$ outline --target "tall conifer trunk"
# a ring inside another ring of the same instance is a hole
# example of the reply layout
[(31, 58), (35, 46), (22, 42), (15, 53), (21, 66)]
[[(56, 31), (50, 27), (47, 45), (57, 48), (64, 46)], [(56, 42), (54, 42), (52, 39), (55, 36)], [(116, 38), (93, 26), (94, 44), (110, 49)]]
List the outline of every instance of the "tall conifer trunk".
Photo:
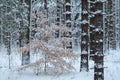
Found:
[(88, 22), (88, 0), (82, 0), (82, 11), (81, 16), (82, 16), (81, 20), (82, 18), (81, 23), (81, 58), (80, 71), (88, 71), (88, 48), (89, 42), (88, 44), (89, 40), (88, 42), (89, 38), (88, 33), (89, 35), (88, 30), (89, 25)]

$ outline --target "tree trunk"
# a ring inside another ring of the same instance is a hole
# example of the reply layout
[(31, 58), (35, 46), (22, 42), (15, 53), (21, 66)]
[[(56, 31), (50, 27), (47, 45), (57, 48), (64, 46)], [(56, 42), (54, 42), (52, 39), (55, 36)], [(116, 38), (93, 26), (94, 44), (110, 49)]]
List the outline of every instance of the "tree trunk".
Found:
[[(28, 34), (25, 35), (26, 39), (26, 43), (27, 45), (30, 41), (30, 28), (29, 30), (30, 24), (30, 19), (31, 5), (31, 0), (21, 0), (21, 3), (25, 2), (28, 6), (28, 13), (29, 11), (28, 15), (27, 20), (28, 18), (28, 25), (26, 29), (26, 33)], [(29, 64), (30, 62), (30, 52), (26, 52), (28, 53), (22, 53), (22, 65)], [(29, 49), (29, 51), (30, 51), (30, 50)]]
[(115, 21), (115, 13), (116, 15), (115, 10), (115, 0), (107, 0), (107, 2), (106, 6), (107, 4), (106, 8), (107, 8), (106, 12), (106, 16), (107, 24), (106, 24), (108, 32), (108, 39), (109, 43), (108, 41), (109, 45), (109, 49), (111, 49), (115, 50), (116, 48), (116, 34)]
[(90, 0), (90, 7), (91, 5), (90, 12), (91, 15), (90, 20), (90, 30), (91, 34), (90, 32), (91, 47), (90, 52), (91, 50), (90, 54), (93, 56), (93, 59), (95, 63), (94, 64), (94, 80), (104, 80), (104, 66), (103, 68), (104, 63), (104, 59), (103, 46), (103, 2), (101, 1)]
[(82, 16), (81, 20), (82, 18), (81, 29), (82, 27), (81, 32), (82, 32), (81, 35), (81, 60), (80, 71), (88, 71), (88, 45), (89, 47), (88, 39), (89, 41), (88, 28), (89, 24), (88, 23), (88, 0), (82, 0), (82, 11), (81, 16)]

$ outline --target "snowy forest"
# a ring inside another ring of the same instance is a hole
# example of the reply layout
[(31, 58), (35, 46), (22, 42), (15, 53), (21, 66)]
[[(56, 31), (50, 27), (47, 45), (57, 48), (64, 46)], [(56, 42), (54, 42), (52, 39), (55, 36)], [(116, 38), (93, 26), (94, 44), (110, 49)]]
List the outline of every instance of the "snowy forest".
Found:
[(0, 80), (119, 80), (120, 78), (120, 20), (120, 0), (0, 0)]

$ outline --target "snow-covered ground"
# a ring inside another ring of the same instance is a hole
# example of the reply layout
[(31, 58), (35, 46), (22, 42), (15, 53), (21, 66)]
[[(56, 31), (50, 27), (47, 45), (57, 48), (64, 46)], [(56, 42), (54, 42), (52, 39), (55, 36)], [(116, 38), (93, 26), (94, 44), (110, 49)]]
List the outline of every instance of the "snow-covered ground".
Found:
[[(89, 72), (79, 72), (80, 68), (80, 61), (79, 61), (80, 59), (76, 61), (74, 65), (76, 69), (76, 71), (68, 73), (66, 73), (59, 75), (50, 75), (42, 73), (38, 75), (36, 75), (33, 71), (28, 69), (29, 70), (21, 71), (17, 71), (18, 68), (21, 67), (21, 59), (20, 55), (21, 56), (16, 49), (13, 49), (14, 53), (11, 54), (11, 56), (6, 55), (6, 51), (7, 50), (4, 49), (0, 50), (0, 80), (94, 80), (94, 74), (93, 69), (90, 69)], [(104, 64), (105, 68), (104, 75), (105, 79), (103, 80), (119, 80), (120, 76), (120, 56), (119, 54), (120, 50), (116, 51), (110, 51), (108, 55), (105, 56), (105, 60)], [(93, 68), (94, 66), (94, 65), (92, 61), (90, 61), (89, 64), (90, 66), (88, 67)], [(11, 69), (9, 69), (9, 58), (11, 62)]]
[(120, 50), (115, 50), (117, 51), (110, 51), (108, 56), (107, 54), (105, 57), (105, 63), (104, 61), (105, 68), (105, 72), (104, 70), (105, 76), (105, 80), (120, 80)]

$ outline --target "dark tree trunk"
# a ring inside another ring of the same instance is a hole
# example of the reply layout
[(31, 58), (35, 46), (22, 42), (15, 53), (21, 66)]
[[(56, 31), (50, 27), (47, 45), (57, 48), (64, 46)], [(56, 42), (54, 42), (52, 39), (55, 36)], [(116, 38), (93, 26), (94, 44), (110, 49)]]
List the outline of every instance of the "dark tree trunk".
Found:
[(82, 11), (81, 16), (82, 16), (81, 20), (82, 18), (81, 23), (82, 21), (81, 26), (81, 33), (82, 31), (81, 36), (81, 62), (80, 65), (81, 63), (80, 67), (80, 71), (88, 71), (88, 44), (89, 46), (88, 42), (89, 38), (88, 31), (88, 25), (89, 27), (88, 20), (88, 0), (82, 0)]
[[(71, 0), (65, 0), (65, 23), (66, 27), (71, 28), (72, 28), (71, 17)], [(67, 48), (70, 52), (72, 49), (72, 41), (69, 41), (65, 43), (66, 50)], [(72, 38), (72, 31), (69, 31), (65, 32), (65, 37), (70, 38)]]
[[(30, 41), (30, 28), (29, 30), (30, 24), (30, 19), (31, 5), (31, 0), (25, 0), (25, 2), (28, 6), (28, 11), (29, 11), (27, 19), (28, 19), (28, 25), (26, 29), (26, 36), (25, 34), (26, 39), (26, 43), (27, 45)], [(29, 64), (30, 62), (30, 49), (29, 52), (25, 53), (22, 53), (22, 65)], [(21, 2), (22, 4), (24, 0), (21, 0)]]
[(115, 21), (115, 13), (116, 15), (115, 11), (115, 7), (114, 9), (115, 5), (115, 1), (113, 0), (107, 0), (106, 5), (106, 9), (107, 7), (106, 12), (106, 19), (107, 23), (106, 23), (108, 34), (109, 48), (110, 49), (111, 49), (115, 50), (116, 48), (116, 34)]
[(91, 44), (90, 42), (91, 46), (89, 47), (91, 47), (90, 51), (91, 51), (90, 53), (95, 63), (94, 64), (94, 80), (104, 80), (104, 69), (103, 64), (104, 66), (104, 61), (103, 46), (103, 2), (99, 1), (91, 0), (90, 7), (91, 5), (90, 11), (91, 15), (90, 20), (90, 33), (91, 31), (90, 36)]

